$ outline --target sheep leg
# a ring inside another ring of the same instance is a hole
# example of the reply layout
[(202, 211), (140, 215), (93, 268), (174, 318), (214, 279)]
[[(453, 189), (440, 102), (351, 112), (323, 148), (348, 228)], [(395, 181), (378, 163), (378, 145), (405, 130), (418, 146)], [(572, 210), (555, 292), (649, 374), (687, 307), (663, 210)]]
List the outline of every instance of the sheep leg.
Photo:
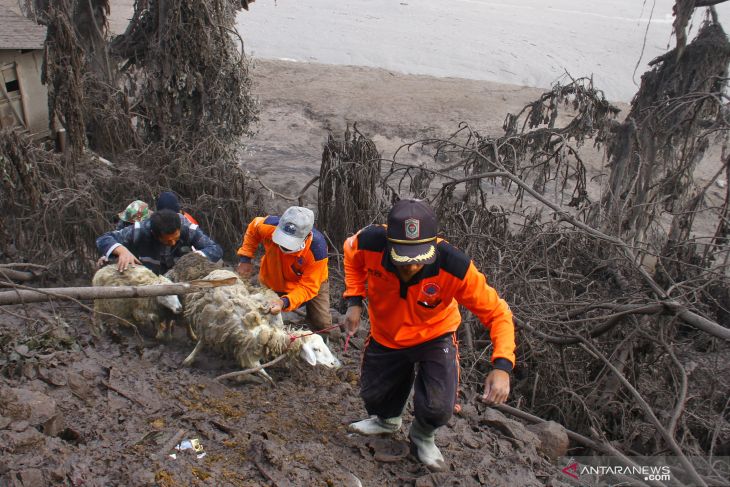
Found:
[(275, 382), (274, 382), (272, 377), (271, 377), (263, 368), (256, 372), (256, 374), (261, 376), (263, 378), (268, 381), (274, 386), (276, 386)]
[(233, 378), (233, 381), (239, 384), (251, 383), (256, 384), (262, 384), (267, 381), (265, 381), (258, 376), (258, 374), (253, 375), (246, 375), (240, 376)]
[(186, 329), (187, 335), (190, 340), (194, 342), (195, 342), (199, 341), (196, 335), (190, 322), (188, 320), (186, 323)]
[(101, 336), (102, 326), (103, 328), (103, 323), (101, 317), (95, 312), (93, 315), (92, 321), (91, 332), (93, 337), (98, 338)]
[(190, 366), (193, 362), (195, 359), (197, 355), (203, 347), (203, 341), (201, 340), (199, 341), (198, 341), (194, 349), (183, 362), (182, 365), (186, 367)]
[(167, 335), (167, 339), (168, 341), (172, 340), (173, 336), (173, 330), (176, 325), (176, 320), (172, 319), (168, 321)]
[(157, 331), (155, 337), (156, 340), (162, 340), (164, 336), (166, 328), (166, 324), (165, 320), (161, 320), (158, 324), (157, 327)]

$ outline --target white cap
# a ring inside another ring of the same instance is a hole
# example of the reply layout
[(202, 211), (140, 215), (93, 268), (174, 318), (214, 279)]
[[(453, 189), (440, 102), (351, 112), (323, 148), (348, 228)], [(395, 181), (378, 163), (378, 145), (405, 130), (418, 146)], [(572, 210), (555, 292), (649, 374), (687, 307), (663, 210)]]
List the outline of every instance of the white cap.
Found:
[(298, 250), (303, 248), (305, 239), (312, 232), (314, 221), (314, 214), (310, 209), (296, 206), (292, 206), (286, 210), (280, 218), (278, 225), (272, 236), (272, 240), (278, 245), (289, 250)]

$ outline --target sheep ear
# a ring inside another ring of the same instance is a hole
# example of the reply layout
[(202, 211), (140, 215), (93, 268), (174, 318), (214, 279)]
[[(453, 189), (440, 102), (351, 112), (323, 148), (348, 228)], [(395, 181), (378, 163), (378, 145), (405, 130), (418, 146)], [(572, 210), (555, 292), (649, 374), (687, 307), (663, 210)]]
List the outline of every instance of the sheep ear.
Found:
[(300, 353), (300, 357), (310, 365), (314, 367), (317, 363), (316, 355), (310, 344), (304, 343), (301, 348)]

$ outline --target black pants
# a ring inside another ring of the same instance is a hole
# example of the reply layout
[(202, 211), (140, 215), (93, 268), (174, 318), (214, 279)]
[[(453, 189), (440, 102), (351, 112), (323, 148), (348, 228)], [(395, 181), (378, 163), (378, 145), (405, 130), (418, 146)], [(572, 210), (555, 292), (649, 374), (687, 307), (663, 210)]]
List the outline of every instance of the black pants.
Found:
[(415, 418), (435, 428), (446, 424), (452, 415), (456, 399), (459, 372), (458, 351), (454, 334), (450, 333), (416, 346), (404, 349), (394, 349), (383, 346), (370, 337), (363, 356), (361, 375), (361, 396), (364, 401), (368, 414), (388, 418), (401, 416), (411, 390), (415, 381), (414, 410)]

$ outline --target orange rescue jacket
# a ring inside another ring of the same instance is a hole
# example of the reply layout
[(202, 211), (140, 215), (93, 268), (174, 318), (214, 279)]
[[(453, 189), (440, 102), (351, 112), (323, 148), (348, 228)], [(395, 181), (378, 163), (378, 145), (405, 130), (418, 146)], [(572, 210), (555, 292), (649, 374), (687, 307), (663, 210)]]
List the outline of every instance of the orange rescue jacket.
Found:
[(183, 210), (180, 213), (192, 224), (199, 225), (198, 221), (190, 214), (187, 212)]
[(485, 276), (477, 270), (470, 258), (444, 240), (437, 238), (437, 260), (432, 264), (427, 265), (407, 283), (401, 281), (394, 266), (388, 257), (388, 245), (385, 225), (370, 225), (346, 240), (344, 246), (345, 290), (344, 295), (349, 304), (360, 304), (364, 298), (368, 298), (368, 309), (372, 336), (378, 343), (391, 348), (407, 348), (456, 331), (461, 322), (458, 304), (462, 304), (477, 316), (490, 333), (493, 344), (492, 362), (499, 358), (508, 360), (513, 367), (515, 363), (515, 335), (512, 314), (508, 305), (486, 281)]
[(243, 238), (243, 242), (237, 253), (243, 261), (251, 261), (260, 243), (264, 245), (265, 254), (261, 261), (259, 277), (260, 282), (288, 299), (289, 305), (284, 311), (289, 311), (297, 308), (317, 295), (320, 289), (321, 284), (328, 279), (328, 250), (324, 236), (315, 228), (306, 240), (304, 249), (298, 252), (289, 254), (282, 252), (272, 240), (272, 235), (279, 221), (279, 216), (256, 217), (250, 222)]

